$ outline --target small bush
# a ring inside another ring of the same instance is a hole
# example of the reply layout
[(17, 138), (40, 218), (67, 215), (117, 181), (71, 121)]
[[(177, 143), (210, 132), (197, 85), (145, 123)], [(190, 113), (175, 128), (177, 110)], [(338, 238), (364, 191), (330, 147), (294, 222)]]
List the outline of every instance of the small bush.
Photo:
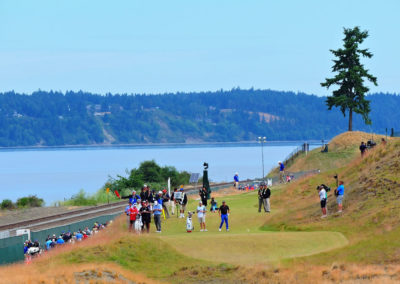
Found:
[(78, 206), (86, 206), (97, 205), (97, 203), (96, 199), (92, 196), (87, 195), (83, 189), (81, 189), (78, 194), (74, 195), (71, 199), (72, 200), (66, 201), (67, 205)]
[(12, 201), (8, 199), (6, 199), (2, 201), (1, 206), (0, 204), (1, 209), (6, 210), (4, 209), (10, 210), (14, 208), (14, 205)]
[(19, 198), (16, 203), (16, 206), (19, 208), (25, 208), (38, 207), (42, 207), (44, 204), (44, 200), (40, 198), (39, 198), (35, 195), (31, 195), (31, 196)]

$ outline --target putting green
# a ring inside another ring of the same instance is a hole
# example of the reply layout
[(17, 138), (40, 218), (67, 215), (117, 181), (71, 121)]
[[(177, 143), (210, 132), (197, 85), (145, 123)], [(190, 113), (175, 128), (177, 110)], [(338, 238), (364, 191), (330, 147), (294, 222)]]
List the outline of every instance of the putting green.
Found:
[[(259, 263), (265, 263), (277, 261), (282, 259), (313, 255), (348, 245), (348, 241), (342, 233), (321, 231), (307, 232), (266, 232), (259, 229), (265, 224), (267, 224), (272, 215), (285, 208), (275, 208), (273, 200), (271, 197), (271, 213), (258, 213), (258, 201), (256, 192), (238, 194), (224, 197), (231, 210), (229, 218), (230, 232), (226, 232), (224, 228), (222, 232), (217, 231), (220, 221), (218, 213), (207, 212), (206, 217), (207, 232), (199, 232), (199, 226), (196, 215), (193, 216), (194, 232), (186, 234), (186, 219), (179, 219), (174, 216), (162, 222), (162, 234), (158, 235), (162, 240), (167, 242), (181, 253), (191, 257), (219, 262), (253, 265)], [(199, 201), (191, 200), (187, 206), (189, 211), (195, 211)], [(223, 198), (218, 198), (219, 205)], [(279, 192), (273, 191), (273, 196)]]
[(283, 259), (312, 255), (347, 245), (348, 241), (341, 233), (333, 232), (275, 232), (244, 234), (232, 234), (223, 231), (218, 234), (211, 234), (207, 235), (207, 232), (196, 234), (190, 234), (175, 236), (167, 236), (163, 238), (165, 240), (181, 253), (188, 256), (201, 259), (243, 265), (251, 265), (272, 262)]

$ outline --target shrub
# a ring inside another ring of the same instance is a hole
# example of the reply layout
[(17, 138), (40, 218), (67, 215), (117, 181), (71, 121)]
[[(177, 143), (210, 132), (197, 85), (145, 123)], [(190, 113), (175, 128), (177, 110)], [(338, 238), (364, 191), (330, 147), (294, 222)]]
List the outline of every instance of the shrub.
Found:
[(29, 195), (31, 196), (19, 198), (16, 203), (16, 206), (19, 208), (25, 208), (38, 207), (42, 207), (44, 204), (44, 200), (40, 198), (39, 198), (35, 195)]
[(92, 196), (87, 195), (83, 189), (81, 189), (78, 194), (74, 195), (68, 202), (65, 202), (69, 204), (67, 205), (78, 206), (86, 206), (97, 205), (97, 203), (96, 199)]
[(2, 210), (3, 209), (4, 211), (4, 209), (8, 209), (9, 210), (14, 208), (14, 205), (12, 201), (8, 199), (4, 199), (6, 200), (3, 200), (0, 206)]

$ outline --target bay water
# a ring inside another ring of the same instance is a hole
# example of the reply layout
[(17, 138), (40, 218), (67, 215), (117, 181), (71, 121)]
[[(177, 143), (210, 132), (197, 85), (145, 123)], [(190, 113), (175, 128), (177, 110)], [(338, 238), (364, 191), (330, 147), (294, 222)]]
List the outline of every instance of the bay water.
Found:
[[(215, 182), (232, 181), (234, 175), (237, 171), (241, 180), (257, 178), (262, 176), (261, 146), (256, 144), (217, 144), (219, 145), (162, 146), (112, 147), (63, 148), (47, 149), (17, 149), (0, 151), (0, 200), (7, 199), (15, 200), (20, 197), (31, 195), (36, 195), (45, 200), (46, 205), (50, 205), (56, 201), (68, 199), (82, 189), (89, 193), (94, 193), (106, 183), (109, 177), (127, 176), (130, 169), (137, 168), (142, 161), (149, 160), (154, 160), (161, 166), (169, 165), (175, 167), (180, 171), (186, 171), (202, 174), (204, 161), (209, 164), (209, 180)], [(265, 175), (299, 145), (299, 143), (270, 144), (263, 146)]]

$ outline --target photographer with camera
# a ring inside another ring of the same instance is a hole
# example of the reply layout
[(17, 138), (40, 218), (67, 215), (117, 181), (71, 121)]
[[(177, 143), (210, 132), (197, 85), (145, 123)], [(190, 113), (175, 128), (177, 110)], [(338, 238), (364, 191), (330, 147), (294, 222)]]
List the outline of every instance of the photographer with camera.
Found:
[(361, 157), (364, 157), (365, 154), (368, 149), (366, 144), (362, 141), (360, 147), (359, 145), (360, 154), (361, 152)]
[(344, 182), (340, 180), (339, 185), (335, 191), (335, 194), (338, 206), (338, 213), (342, 213), (342, 204), (344, 196)]
[(324, 186), (322, 185), (321, 185), (317, 187), (317, 189), (319, 192), (320, 203), (322, 212), (322, 214), (321, 218), (323, 218), (327, 217), (326, 202), (327, 204), (327, 193)]

